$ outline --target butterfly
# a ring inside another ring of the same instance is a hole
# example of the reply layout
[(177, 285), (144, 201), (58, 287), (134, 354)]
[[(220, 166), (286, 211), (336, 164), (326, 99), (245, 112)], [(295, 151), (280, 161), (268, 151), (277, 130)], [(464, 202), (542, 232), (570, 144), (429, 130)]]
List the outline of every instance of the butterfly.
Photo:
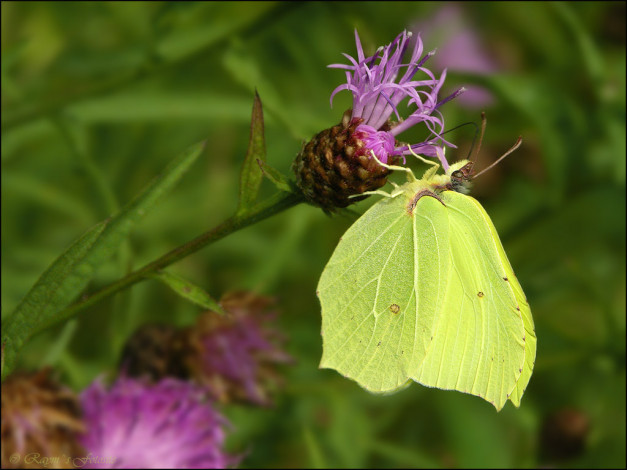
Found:
[[(536, 336), (529, 304), (509, 262), (492, 221), (478, 201), (466, 193), (474, 176), (472, 160), (462, 160), (453, 164), (443, 173), (438, 173), (439, 165), (415, 156), (433, 165), (419, 179), (407, 168), (386, 165), (390, 169), (407, 171), (408, 183), (398, 186), (364, 213), (344, 234), (322, 273), (317, 290), (322, 309), (323, 352), (320, 367), (334, 369), (372, 393), (389, 394), (406, 387), (414, 381), (426, 386), (460, 391), (483, 398), (500, 410), (508, 400), (518, 406), (532, 374), (536, 353)], [(516, 149), (522, 143), (520, 138), (516, 145), (495, 163)]]

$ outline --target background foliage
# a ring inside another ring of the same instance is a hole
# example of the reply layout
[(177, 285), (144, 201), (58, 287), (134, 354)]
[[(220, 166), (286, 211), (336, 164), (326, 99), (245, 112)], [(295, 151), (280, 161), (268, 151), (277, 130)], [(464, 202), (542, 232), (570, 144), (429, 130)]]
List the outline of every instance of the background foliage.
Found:
[[(234, 235), (174, 266), (173, 271), (192, 279), (216, 297), (233, 289), (248, 289), (277, 296), (283, 313), (278, 324), (290, 338), (289, 349), (298, 364), (286, 370), (287, 385), (272, 409), (225, 408), (235, 427), (228, 446), (249, 451), (243, 466), (322, 467), (397, 466), (625, 466), (625, 2), (532, 3), (266, 3), (108, 2), (72, 3), (2, 2), (2, 316), (7, 317), (45, 268), (79, 235), (127, 202), (175, 156), (192, 144), (208, 138), (208, 148), (171, 194), (138, 225), (116, 259), (99, 269), (90, 289), (106, 284), (222, 221), (237, 208), (239, 169), (246, 150), (253, 94), (256, 86), (265, 107), (268, 162), (286, 173), (303, 140), (338, 122), (351, 97), (345, 91), (329, 109), (329, 93), (344, 77), (325, 65), (342, 61), (341, 52), (354, 53), (353, 27), (358, 29), (367, 53), (390, 41), (404, 28), (423, 27), (426, 48), (442, 46), (454, 32), (464, 28), (474, 32), (494, 68), (487, 73), (458, 66), (451, 56), (446, 87), (481, 86), (492, 96), (491, 103), (451, 102), (444, 109), (447, 128), (478, 118), (481, 109), (488, 113), (488, 129), (478, 168), (485, 166), (523, 134), (523, 148), (477, 182), (474, 193), (492, 217), (531, 305), (538, 337), (537, 366), (519, 410), (509, 405), (500, 413), (478, 398), (416, 386), (387, 397), (372, 396), (332, 371), (317, 369), (321, 353), (320, 312), (314, 287), (341, 234), (353, 222), (350, 215), (330, 217), (304, 204)], [(114, 371), (123, 342), (138, 325), (151, 320), (190, 325), (200, 310), (154, 281), (147, 281), (36, 337), (24, 349), (19, 366), (29, 369), (52, 363), (64, 381), (79, 391), (103, 371)], [(567, 409), (589, 425), (583, 450), (561, 458), (549, 435), (554, 412)], [(473, 135), (468, 126), (452, 136), (463, 158)], [(355, 206), (360, 213), (374, 202), (372, 198)], [(262, 191), (269, 195), (275, 189), (265, 182)], [(441, 8), (458, 11), (452, 20)]]

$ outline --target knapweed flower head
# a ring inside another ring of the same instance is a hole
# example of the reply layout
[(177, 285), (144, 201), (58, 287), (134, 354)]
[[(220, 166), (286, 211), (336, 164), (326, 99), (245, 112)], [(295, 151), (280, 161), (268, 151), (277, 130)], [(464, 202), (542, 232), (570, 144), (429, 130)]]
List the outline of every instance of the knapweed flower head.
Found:
[[(349, 64), (333, 64), (328, 67), (345, 70), (346, 83), (338, 86), (331, 94), (331, 103), (338, 92), (348, 90), (353, 94), (353, 106), (344, 115), (341, 123), (318, 134), (306, 144), (294, 162), (297, 184), (309, 202), (329, 210), (338, 207), (344, 207), (360, 199), (351, 197), (383, 186), (390, 171), (379, 163), (390, 164), (405, 160), (406, 155), (414, 153), (429, 157), (438, 157), (446, 169), (448, 165), (444, 156), (444, 146), (453, 146), (443, 138), (444, 122), (439, 107), (465, 91), (460, 89), (440, 101), (437, 97), (447, 75), (445, 70), (438, 79), (424, 65), (435, 52), (423, 53), (423, 43), (418, 35), (412, 54), (406, 62), (403, 58), (409, 47), (412, 34), (404, 31), (391, 43), (377, 50), (373, 56), (366, 57), (356, 30), (357, 58), (344, 54)], [(401, 143), (396, 139), (401, 133), (418, 124), (424, 124), (428, 135), (424, 141), (411, 144)], [(405, 103), (413, 111), (405, 118), (401, 117), (398, 106)]]
[(134, 331), (125, 344), (120, 363), (120, 369), (124, 375), (131, 377), (145, 378), (155, 382), (167, 377), (185, 379), (189, 378), (189, 371), (186, 365), (186, 357), (189, 352), (186, 331), (169, 324), (149, 324), (142, 325)]
[(282, 350), (283, 337), (274, 324), (277, 314), (273, 309), (273, 299), (246, 292), (237, 292), (223, 296), (221, 303), (228, 316), (220, 316), (213, 312), (207, 312), (199, 317), (196, 325), (190, 329), (190, 342), (195, 353), (190, 359), (191, 374), (194, 379), (208, 389), (216, 399), (225, 402), (238, 401), (262, 406), (271, 404), (269, 397), (270, 388), (281, 383), (281, 378), (274, 368), (278, 365), (293, 362), (292, 358)]
[(143, 380), (120, 376), (109, 389), (98, 379), (82, 393), (81, 399), (87, 431), (80, 439), (86, 451), (86, 457), (80, 461), (83, 468), (224, 468), (236, 464), (238, 459), (226, 453), (223, 448), (225, 437), (224, 427), (228, 424), (207, 399), (206, 392), (199, 386), (176, 379), (165, 379), (153, 384)]
[[(1, 400), (1, 468), (40, 468), (45, 460), (47, 468), (73, 468), (71, 458), (81, 456), (84, 452), (78, 441), (78, 433), (84, 429), (78, 399), (72, 391), (52, 379), (50, 369), (44, 369), (35, 373), (15, 373), (8, 377), (2, 385)], [(37, 455), (38, 459), (28, 458)]]
[[(459, 95), (463, 90), (462, 88), (440, 101), (438, 95), (446, 76), (446, 69), (438, 80), (431, 72), (423, 66), (435, 51), (423, 55), (423, 45), (421, 39), (417, 36), (414, 50), (408, 62), (403, 64), (403, 59), (413, 33), (404, 31), (390, 44), (380, 49), (371, 57), (365, 58), (357, 31), (355, 31), (358, 60), (346, 54), (351, 64), (331, 64), (329, 68), (338, 68), (346, 70), (347, 83), (338, 86), (331, 95), (331, 101), (340, 90), (350, 90), (353, 96), (352, 120), (361, 120), (355, 131), (365, 145), (359, 152), (367, 154), (373, 152), (381, 162), (388, 163), (411, 153), (410, 148), (417, 154), (434, 157), (438, 156), (443, 144), (452, 145), (443, 139), (441, 135), (444, 129), (443, 119), (439, 109), (443, 104)], [(408, 129), (423, 122), (431, 134), (425, 141), (410, 145), (406, 144), (396, 145), (396, 136)], [(407, 98), (409, 105), (416, 108), (405, 120), (399, 115), (398, 105)], [(418, 71), (427, 76), (420, 80), (414, 79)], [(391, 121), (393, 114), (397, 121)]]

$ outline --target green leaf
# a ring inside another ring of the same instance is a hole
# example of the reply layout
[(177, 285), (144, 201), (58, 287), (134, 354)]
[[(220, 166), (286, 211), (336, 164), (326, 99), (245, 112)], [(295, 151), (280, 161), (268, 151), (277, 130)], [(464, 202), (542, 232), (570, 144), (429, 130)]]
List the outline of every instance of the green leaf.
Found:
[(17, 172), (6, 172), (2, 174), (1, 181), (3, 189), (6, 193), (8, 198), (19, 198), (22, 200), (30, 200), (39, 205), (47, 209), (72, 218), (87, 225), (93, 224), (97, 219), (92, 213), (90, 207), (82, 200), (74, 197), (70, 194), (65, 192), (63, 188), (43, 181), (43, 178), (36, 178), (29, 174), (21, 174)]
[(80, 101), (70, 106), (69, 110), (79, 121), (89, 124), (113, 123), (117, 124), (131, 123), (139, 121), (148, 122), (200, 121), (218, 120), (222, 122), (248, 123), (250, 118), (250, 104), (249, 99), (244, 99), (239, 96), (207, 92), (195, 93), (180, 91), (169, 93), (165, 95), (151, 91), (142, 90), (130, 92), (123, 92), (102, 98), (94, 98), (87, 101)]
[(260, 159), (258, 159), (257, 162), (260, 168), (263, 175), (275, 185), (275, 187), (281, 191), (288, 192), (294, 192), (287, 177)]
[(262, 104), (257, 92), (255, 92), (251, 121), (249, 143), (247, 151), (242, 167), (240, 177), (239, 201), (236, 213), (241, 214), (246, 213), (254, 203), (258, 194), (262, 179), (262, 173), (257, 161), (265, 161), (266, 155), (264, 131), (264, 125)]
[(279, 3), (271, 2), (249, 3), (243, 10), (240, 5), (226, 2), (212, 4), (197, 3), (199, 19), (203, 14), (202, 9), (210, 9), (209, 24), (205, 21), (198, 21), (196, 26), (174, 28), (171, 34), (164, 35), (160, 40), (157, 49), (158, 56), (169, 62), (186, 58), (205, 50), (211, 46), (244, 33), (248, 27), (257, 30), (267, 18), (277, 14), (284, 6)]
[(509, 398), (517, 407), (531, 375), (535, 359), (536, 339), (529, 305), (508, 261), (495, 229), (486, 212), (473, 197), (442, 188), (450, 183), (450, 175), (461, 167), (455, 163), (446, 175), (436, 175), (430, 169), (421, 180), (411, 180), (393, 193), (392, 198), (380, 201), (369, 209), (343, 236), (320, 279), (318, 293), (322, 306), (323, 354), (320, 367), (334, 369), (374, 393), (391, 393), (406, 387), (412, 380), (427, 386), (460, 391), (484, 398), (500, 410)]
[(318, 441), (309, 427), (305, 426), (303, 428), (303, 435), (306, 448), (309, 456), (310, 468), (323, 469), (330, 468), (327, 464), (325, 460), (324, 455)]
[(153, 207), (157, 199), (170, 190), (202, 152), (205, 146), (204, 142), (192, 147), (178, 157), (137, 197), (115, 215), (98, 224), (72, 244), (42, 275), (6, 321), (2, 333), (2, 341), (5, 346), (5, 366), (2, 371), (2, 379), (14, 368), (18, 352), (33, 333), (40, 331), (63, 319), (57, 314), (70, 305), (87, 285), (97, 268), (111, 258), (134, 224)]
[(226, 313), (218, 302), (211, 297), (205, 290), (189, 281), (177, 275), (163, 271), (154, 274), (150, 276), (162, 282), (172, 289), (175, 293), (197, 305), (209, 310), (216, 312), (222, 315), (226, 315)]

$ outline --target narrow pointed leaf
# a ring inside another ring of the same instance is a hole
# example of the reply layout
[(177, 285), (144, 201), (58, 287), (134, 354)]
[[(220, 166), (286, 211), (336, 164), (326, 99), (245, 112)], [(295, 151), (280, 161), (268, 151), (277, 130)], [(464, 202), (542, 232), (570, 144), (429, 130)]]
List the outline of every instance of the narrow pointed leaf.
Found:
[(58, 314), (73, 302), (85, 288), (97, 268), (111, 258), (134, 224), (149, 210), (153, 207), (157, 199), (169, 191), (188, 169), (204, 149), (204, 142), (190, 148), (178, 157), (137, 197), (116, 214), (95, 226), (73, 243), (42, 275), (13, 312), (6, 320), (2, 330), (2, 341), (5, 346), (5, 366), (2, 372), (3, 379), (14, 367), (18, 352), (32, 334), (42, 330), (63, 319)]
[(292, 188), (287, 177), (260, 159), (258, 159), (257, 162), (260, 168), (263, 175), (275, 185), (275, 187), (281, 191), (292, 192)]
[(172, 289), (175, 293), (197, 305), (204, 308), (218, 313), (222, 315), (226, 314), (218, 302), (211, 297), (205, 290), (186, 279), (177, 275), (163, 271), (154, 274), (152, 277), (162, 282)]
[(240, 191), (237, 212), (239, 214), (246, 212), (254, 203), (258, 194), (262, 179), (262, 173), (257, 162), (258, 160), (265, 161), (266, 156), (263, 113), (262, 104), (258, 94), (255, 92), (251, 121), (250, 134), (249, 143), (245, 159), (243, 163), (240, 178)]

